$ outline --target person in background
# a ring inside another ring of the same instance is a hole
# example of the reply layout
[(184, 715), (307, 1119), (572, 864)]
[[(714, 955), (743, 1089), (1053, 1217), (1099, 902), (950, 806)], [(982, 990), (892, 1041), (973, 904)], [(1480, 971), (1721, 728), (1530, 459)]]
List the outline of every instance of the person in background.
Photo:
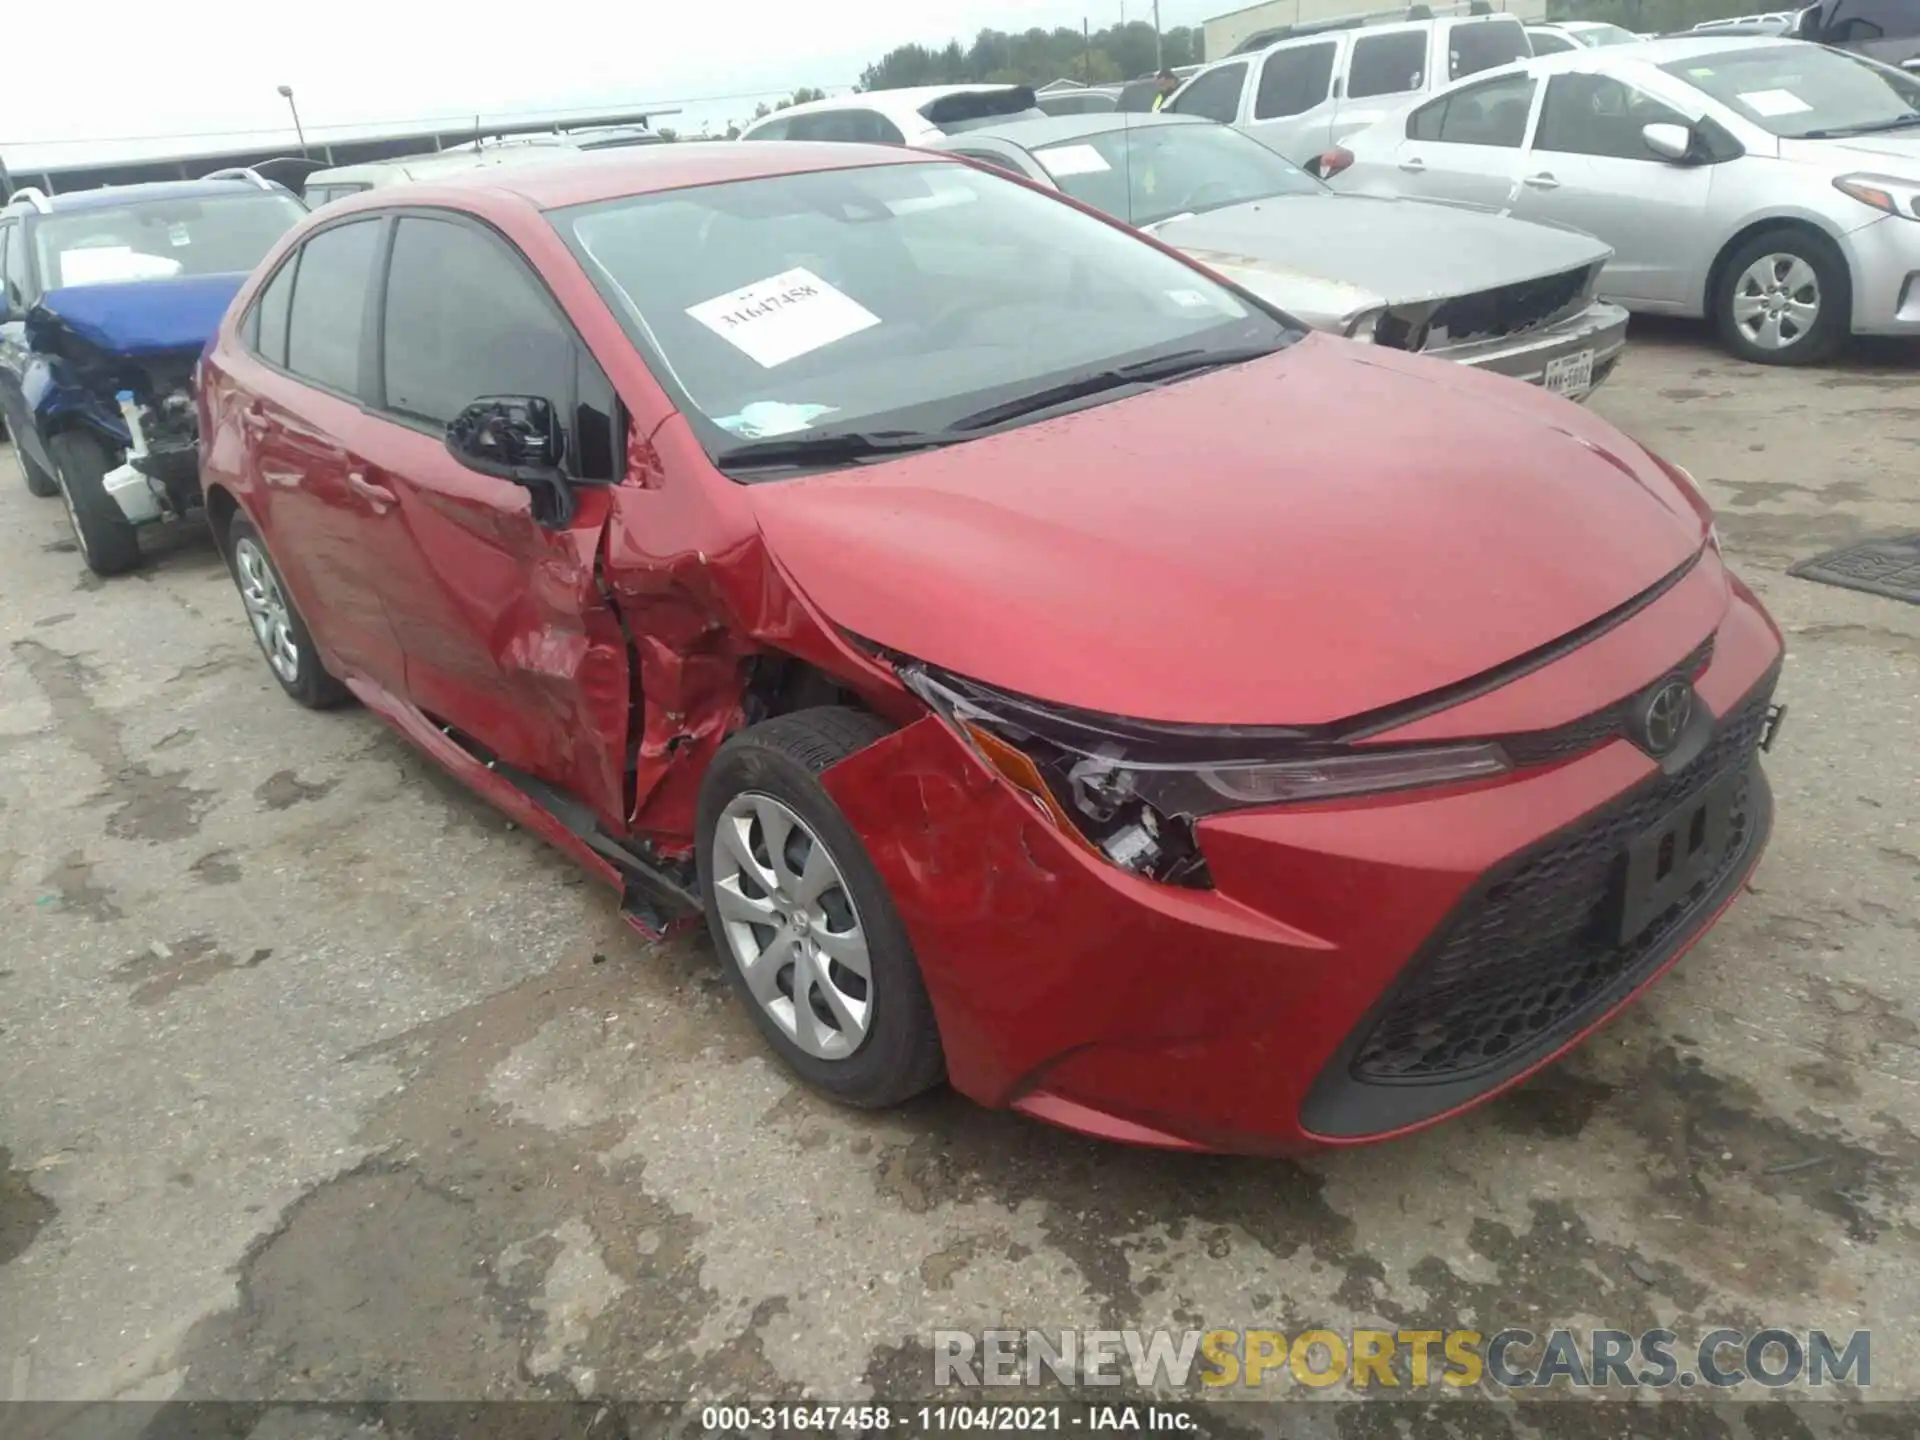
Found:
[(1154, 112), (1158, 112), (1179, 86), (1178, 78), (1171, 69), (1162, 69), (1157, 76), (1157, 91), (1152, 108)]

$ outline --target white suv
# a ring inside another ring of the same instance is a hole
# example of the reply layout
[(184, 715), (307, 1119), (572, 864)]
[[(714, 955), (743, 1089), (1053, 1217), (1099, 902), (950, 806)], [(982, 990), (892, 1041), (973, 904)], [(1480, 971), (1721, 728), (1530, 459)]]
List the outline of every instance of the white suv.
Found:
[(746, 128), (739, 137), (742, 141), (783, 140), (832, 141), (917, 145), (979, 125), (1045, 116), (1030, 86), (1000, 85), (942, 85), (856, 93), (797, 105), (776, 112)]
[(1308, 166), (1342, 138), (1378, 121), (1413, 98), (1478, 72), (1528, 57), (1533, 53), (1523, 24), (1509, 15), (1466, 16), (1367, 25), (1294, 36), (1252, 53), (1235, 54), (1198, 72), (1162, 108), (1231, 124), (1299, 164)]

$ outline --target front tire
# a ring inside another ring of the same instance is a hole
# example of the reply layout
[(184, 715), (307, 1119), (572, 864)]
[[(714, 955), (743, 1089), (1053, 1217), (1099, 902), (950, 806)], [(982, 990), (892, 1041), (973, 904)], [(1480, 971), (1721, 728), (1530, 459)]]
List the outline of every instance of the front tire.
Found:
[(310, 632), (287, 593), (286, 588), (257, 528), (244, 514), (236, 513), (228, 525), (225, 542), (230, 568), (250, 626), (276, 680), (291, 698), (305, 707), (318, 710), (336, 708), (352, 700), (351, 692), (322, 665)]
[(1751, 363), (1784, 366), (1817, 364), (1831, 357), (1850, 336), (1851, 282), (1844, 256), (1823, 236), (1796, 228), (1770, 230), (1755, 236), (1735, 250), (1723, 267), (1714, 301), (1714, 318), (1724, 343), (1738, 357)]
[(944, 1058), (935, 1017), (904, 924), (857, 834), (816, 778), (823, 770), (890, 733), (884, 721), (858, 710), (826, 706), (792, 713), (741, 731), (720, 749), (702, 782), (696, 831), (701, 891), (712, 938), (733, 983), (768, 1042), (801, 1080), (839, 1102), (867, 1109), (896, 1105), (936, 1085), (944, 1076)]
[(103, 484), (111, 463), (106, 447), (96, 436), (84, 430), (68, 430), (52, 436), (48, 447), (56, 469), (57, 489), (63, 499), (77, 543), (89, 568), (101, 576), (112, 576), (132, 570), (140, 563), (141, 555), (135, 530)]
[(29, 494), (39, 498), (52, 498), (60, 493), (57, 480), (43, 469), (26, 454), (23, 442), (18, 434), (10, 431), (11, 450), (19, 475)]

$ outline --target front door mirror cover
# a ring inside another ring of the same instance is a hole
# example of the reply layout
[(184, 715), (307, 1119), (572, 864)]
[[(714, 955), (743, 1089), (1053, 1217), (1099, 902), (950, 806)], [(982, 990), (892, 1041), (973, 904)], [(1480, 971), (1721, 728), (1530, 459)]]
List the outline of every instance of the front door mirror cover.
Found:
[(1674, 163), (1684, 163), (1692, 158), (1694, 151), (1694, 134), (1685, 125), (1667, 122), (1657, 122), (1644, 125), (1641, 132), (1643, 141), (1651, 152), (1662, 160)]
[(575, 511), (574, 493), (566, 475), (566, 429), (555, 406), (544, 397), (491, 395), (478, 398), (464, 408), (446, 427), (445, 444), (450, 455), (471, 470), (523, 486), (532, 493), (535, 519), (544, 525), (559, 527), (569, 523)]

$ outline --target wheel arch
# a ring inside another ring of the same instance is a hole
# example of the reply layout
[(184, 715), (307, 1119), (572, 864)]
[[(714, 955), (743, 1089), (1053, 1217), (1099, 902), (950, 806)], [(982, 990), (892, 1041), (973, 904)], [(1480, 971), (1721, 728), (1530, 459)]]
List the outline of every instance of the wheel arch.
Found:
[(1847, 272), (1849, 308), (1852, 300), (1852, 273), (1840, 235), (1821, 217), (1806, 211), (1785, 211), (1751, 219), (1727, 237), (1719, 247), (1707, 269), (1703, 293), (1699, 296), (1701, 314), (1710, 318), (1714, 315), (1715, 300), (1733, 255), (1745, 244), (1761, 234), (1776, 231), (1796, 232), (1811, 235), (1830, 246)]
[(205, 513), (209, 530), (222, 557), (231, 560), (228, 537), (233, 517), (243, 510), (236, 496), (226, 485), (217, 482), (203, 487)]

